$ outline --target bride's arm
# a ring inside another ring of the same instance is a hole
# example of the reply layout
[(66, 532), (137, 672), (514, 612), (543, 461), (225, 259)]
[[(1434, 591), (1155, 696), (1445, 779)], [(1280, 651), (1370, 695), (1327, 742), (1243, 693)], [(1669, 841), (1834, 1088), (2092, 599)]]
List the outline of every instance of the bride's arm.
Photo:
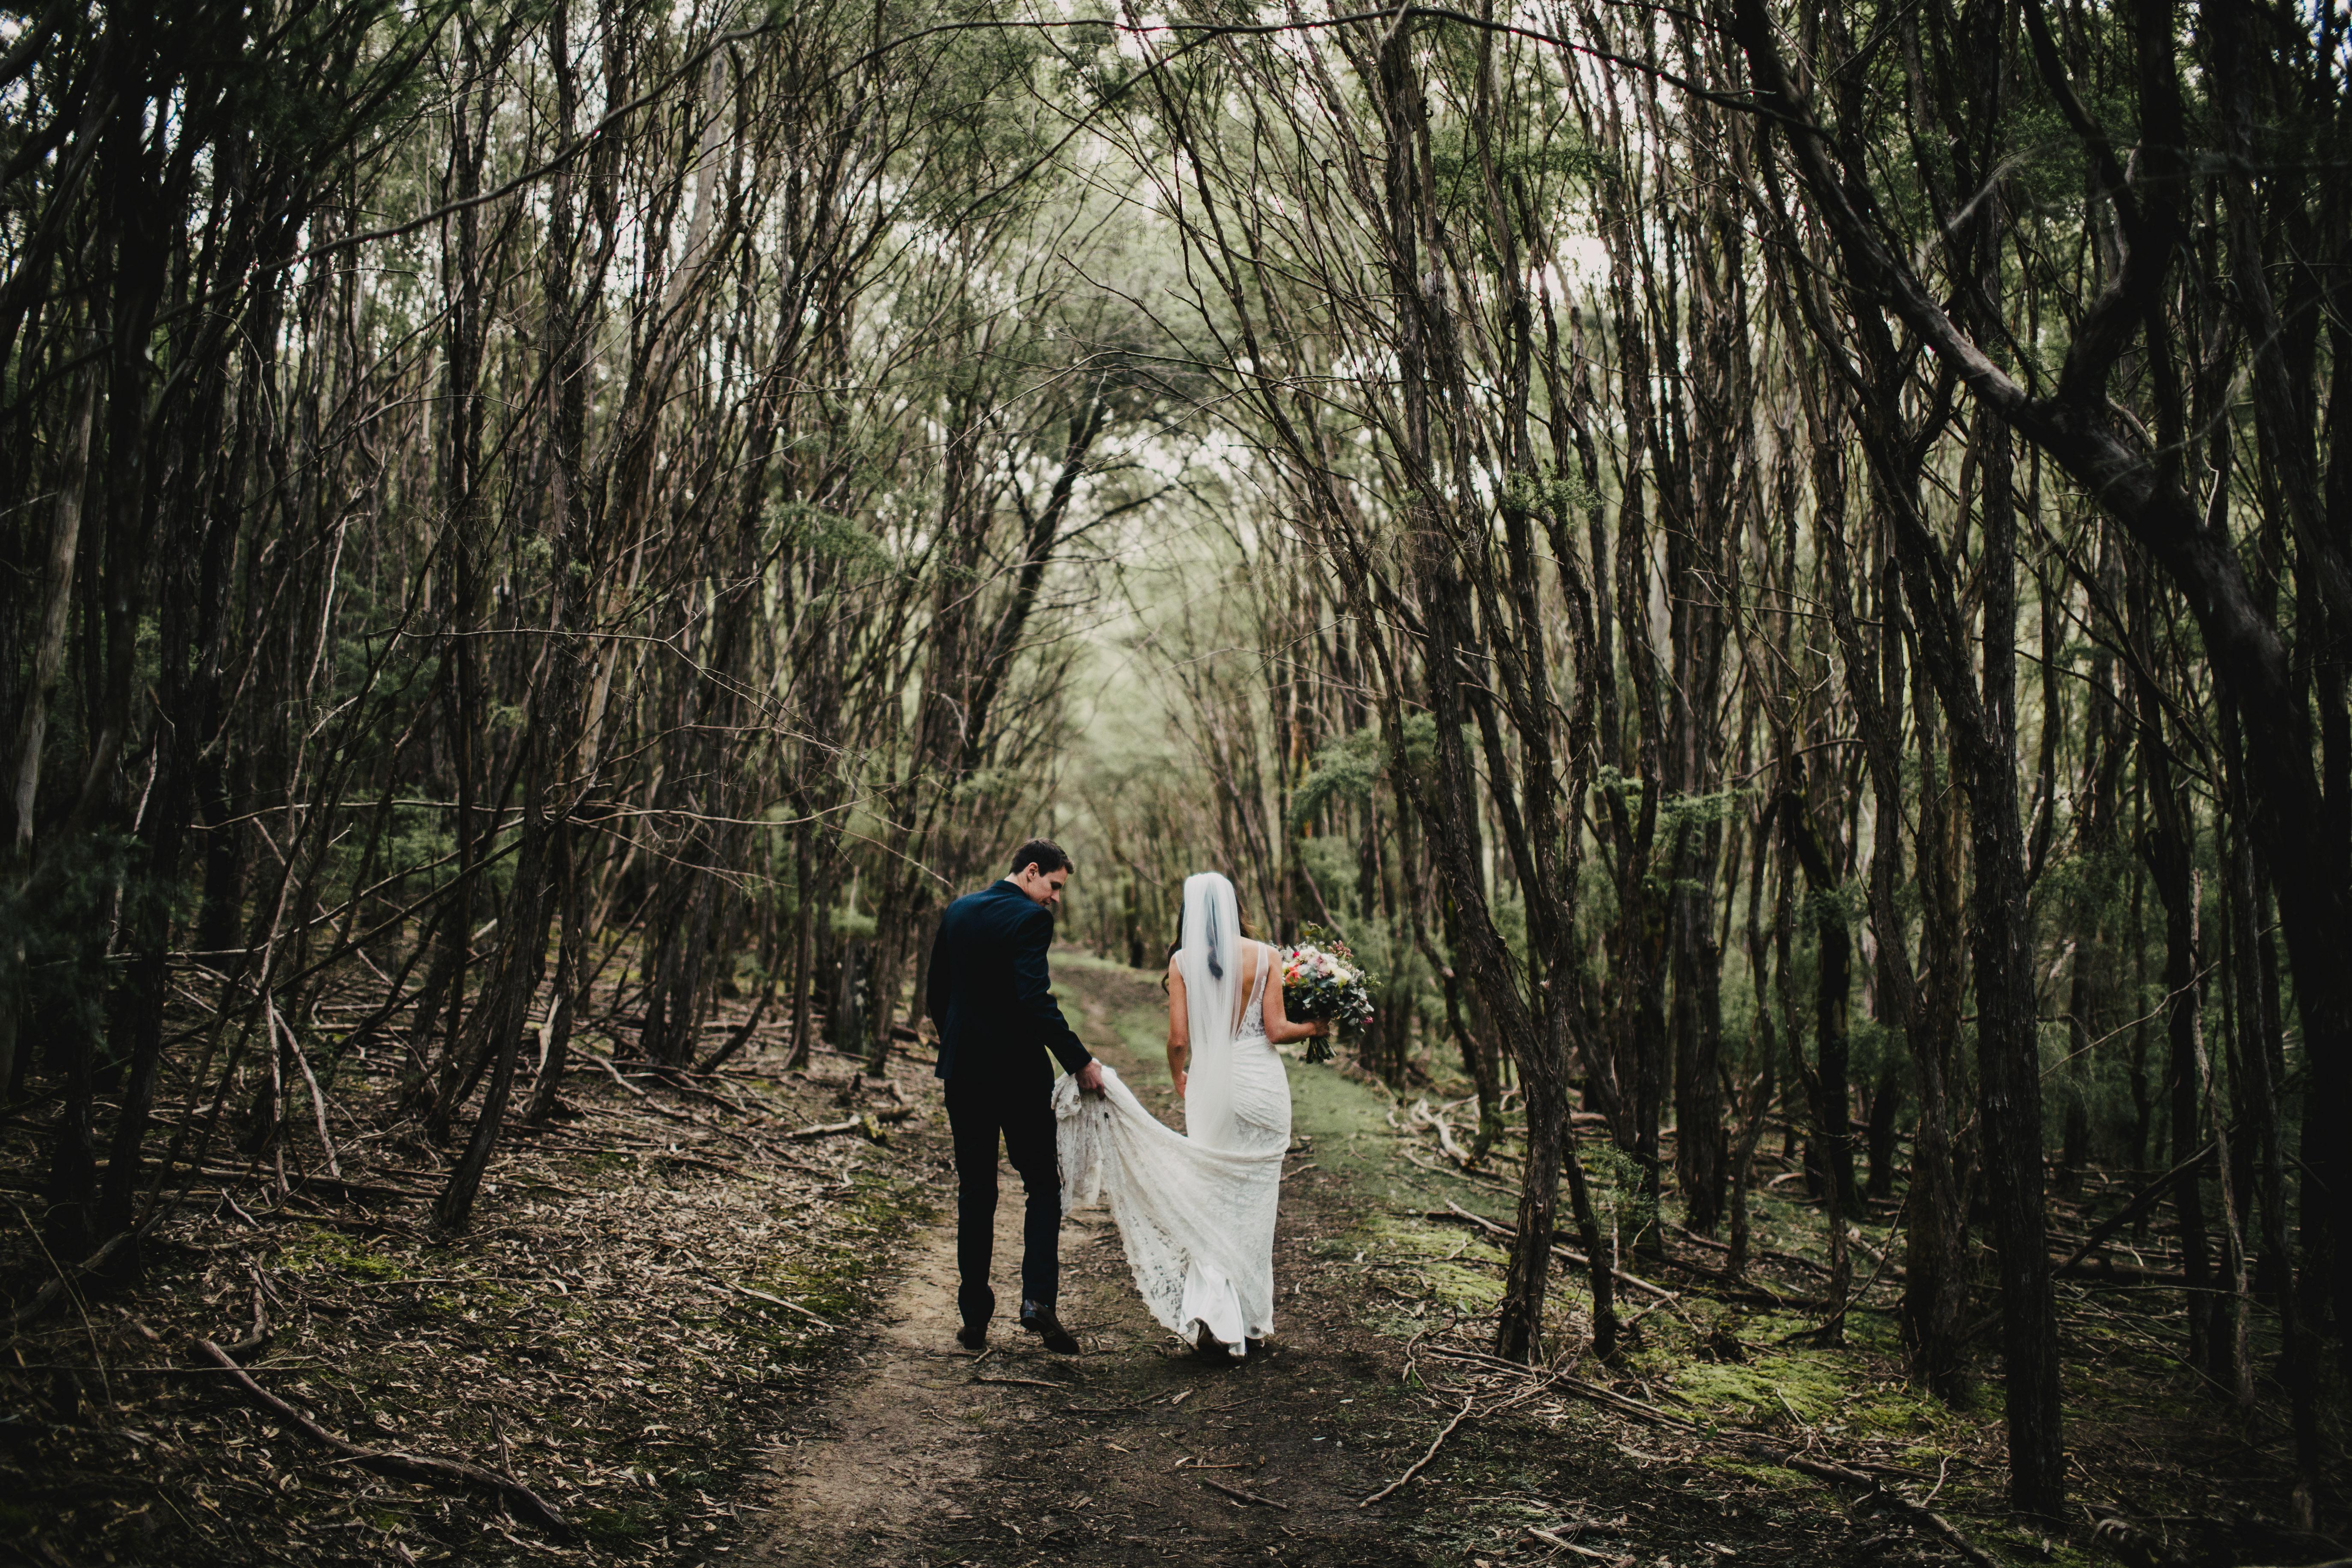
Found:
[(1169, 1026), (1166, 1046), (1167, 1060), (1179, 1099), (1185, 1095), (1190, 1055), (1188, 1015), (1184, 983), (1176, 964), (1171, 958), (1167, 977)]
[[(1284, 1010), (1283, 989), (1278, 970), (1267, 977), (1263, 1005), (1263, 1020), (1266, 1037), (1271, 1044), (1278, 1045), (1329, 1034), (1330, 1026), (1327, 1020), (1294, 1023), (1287, 1019)], [(1268, 948), (1264, 962), (1278, 964), (1280, 961), (1279, 950)]]

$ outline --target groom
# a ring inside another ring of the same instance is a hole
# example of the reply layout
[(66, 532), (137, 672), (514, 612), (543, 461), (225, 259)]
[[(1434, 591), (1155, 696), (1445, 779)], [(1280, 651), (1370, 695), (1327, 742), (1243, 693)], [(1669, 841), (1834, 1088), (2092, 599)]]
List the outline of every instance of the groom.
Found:
[(1055, 1123), (1049, 1102), (1054, 1076), (1047, 1051), (1089, 1092), (1101, 1089), (1101, 1070), (1066, 1022), (1051, 994), (1047, 961), (1055, 910), (1073, 868), (1060, 847), (1043, 838), (1027, 841), (1013, 854), (1010, 875), (949, 905), (941, 916), (929, 972), (927, 1008), (940, 1035), (936, 1075), (944, 1080), (959, 1186), (960, 1344), (982, 1350), (996, 1300), (989, 1282), (996, 1210), (999, 1137), (1026, 1191), (1020, 1324), (1057, 1353), (1075, 1354), (1079, 1345), (1056, 1319), (1060, 1208)]

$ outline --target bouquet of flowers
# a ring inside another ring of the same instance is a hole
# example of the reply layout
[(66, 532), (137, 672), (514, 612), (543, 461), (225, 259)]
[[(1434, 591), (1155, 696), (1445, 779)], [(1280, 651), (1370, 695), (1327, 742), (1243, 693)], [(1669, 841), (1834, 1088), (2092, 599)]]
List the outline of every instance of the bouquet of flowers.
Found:
[[(1344, 940), (1318, 926), (1303, 927), (1301, 942), (1283, 952), (1283, 1000), (1286, 1016), (1296, 1021), (1328, 1020), (1338, 1028), (1351, 1028), (1370, 1022), (1374, 1013), (1369, 973)], [(1304, 1058), (1311, 1063), (1328, 1060), (1332, 1053), (1329, 1035), (1308, 1039)]]

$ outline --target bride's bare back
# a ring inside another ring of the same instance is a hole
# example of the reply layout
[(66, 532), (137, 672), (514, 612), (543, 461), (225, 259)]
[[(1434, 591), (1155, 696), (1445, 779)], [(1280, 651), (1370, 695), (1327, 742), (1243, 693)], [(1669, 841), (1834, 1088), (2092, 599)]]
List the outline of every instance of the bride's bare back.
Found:
[[(1186, 1092), (1191, 1055), (1190, 1025), (1185, 984), (1179, 963), (1172, 956), (1167, 972), (1168, 1015), (1167, 1056), (1171, 1074), (1180, 1097)], [(1282, 986), (1268, 983), (1258, 1008), (1268, 1044), (1280, 1045), (1328, 1033), (1329, 1025), (1324, 1022), (1293, 1023), (1285, 1016)], [(1277, 951), (1264, 942), (1250, 942), (1243, 949), (1238, 994), (1242, 999), (1233, 1024), (1236, 1037), (1245, 1034), (1244, 1017), (1256, 993), (1260, 973), (1275, 963)]]

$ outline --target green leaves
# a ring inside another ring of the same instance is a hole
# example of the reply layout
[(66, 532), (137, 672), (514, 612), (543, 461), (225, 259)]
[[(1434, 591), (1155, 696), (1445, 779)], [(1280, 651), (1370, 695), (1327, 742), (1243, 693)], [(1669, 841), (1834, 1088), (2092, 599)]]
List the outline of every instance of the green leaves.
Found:
[(805, 555), (879, 573), (893, 564), (888, 551), (874, 535), (854, 519), (808, 503), (794, 501), (780, 506), (771, 515), (777, 547), (795, 549)]
[(1545, 477), (1521, 471), (1509, 474), (1504, 482), (1500, 502), (1504, 508), (1534, 515), (1564, 518), (1574, 516), (1594, 504), (1600, 499), (1597, 489), (1581, 475), (1574, 471)]
[[(1318, 750), (1311, 770), (1294, 791), (1286, 821), (1294, 834), (1332, 801), (1367, 802), (1383, 770), (1391, 764), (1391, 747), (1378, 726), (1368, 726), (1327, 742)], [(1420, 775), (1435, 764), (1435, 727), (1433, 719), (1423, 712), (1405, 715), (1393, 760), (1410, 774)]]
[(1293, 795), (1287, 821), (1294, 833), (1334, 799), (1356, 802), (1367, 801), (1379, 776), (1382, 760), (1378, 729), (1369, 726), (1326, 743), (1317, 753), (1314, 766)]

